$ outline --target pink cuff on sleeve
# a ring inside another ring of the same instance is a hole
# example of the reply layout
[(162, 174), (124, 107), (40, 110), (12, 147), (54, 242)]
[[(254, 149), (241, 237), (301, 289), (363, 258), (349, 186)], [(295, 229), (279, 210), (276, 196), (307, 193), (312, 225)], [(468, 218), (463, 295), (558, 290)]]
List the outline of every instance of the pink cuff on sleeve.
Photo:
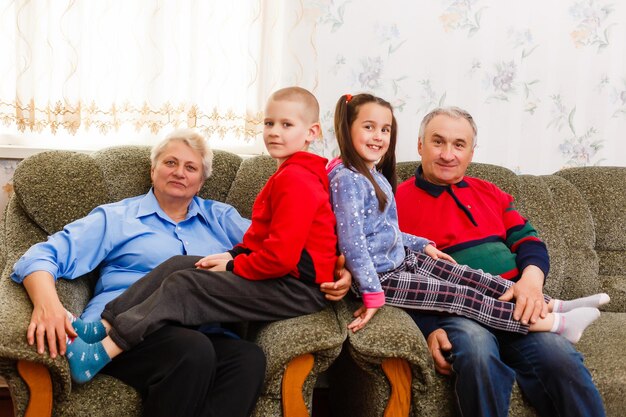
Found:
[(366, 308), (378, 308), (382, 307), (385, 303), (385, 299), (384, 292), (380, 292), (370, 293), (363, 293), (362, 296), (363, 301)]

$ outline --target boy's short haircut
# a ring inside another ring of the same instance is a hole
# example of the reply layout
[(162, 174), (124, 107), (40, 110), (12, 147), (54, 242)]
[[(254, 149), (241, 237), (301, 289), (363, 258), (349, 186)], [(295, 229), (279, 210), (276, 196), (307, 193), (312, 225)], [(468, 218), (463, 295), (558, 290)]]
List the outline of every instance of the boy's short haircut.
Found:
[(319, 103), (315, 96), (308, 90), (297, 86), (293, 86), (280, 89), (276, 91), (270, 96), (268, 101), (271, 100), (281, 101), (279, 100), (296, 101), (302, 103), (305, 108), (306, 114), (302, 115), (307, 119), (308, 122), (315, 123), (319, 123)]

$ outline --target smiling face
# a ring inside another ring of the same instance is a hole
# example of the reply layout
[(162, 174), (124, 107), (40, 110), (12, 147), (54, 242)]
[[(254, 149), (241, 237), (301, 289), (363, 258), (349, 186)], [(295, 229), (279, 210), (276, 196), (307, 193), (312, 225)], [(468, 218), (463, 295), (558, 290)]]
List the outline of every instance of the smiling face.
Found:
[(305, 103), (295, 100), (279, 99), (281, 100), (270, 99), (267, 104), (265, 111), (263, 136), (265, 145), (269, 155), (276, 159), (279, 165), (296, 152), (306, 150), (311, 141), (318, 137), (320, 130), (320, 126), (318, 122), (306, 119), (308, 114)]
[(389, 148), (393, 117), (390, 109), (374, 102), (370, 102), (360, 106), (356, 117), (350, 127), (350, 135), (352, 140), (352, 144), (357, 153), (363, 160), (369, 169), (374, 168), (375, 164), (383, 157)]
[(418, 152), (421, 156), (421, 160), (424, 178), (433, 184), (442, 185), (455, 184), (462, 180), (472, 159), (474, 150), (473, 144), (474, 138), (474, 132), (469, 122), (461, 117), (456, 118), (443, 114), (438, 114), (425, 126), (424, 137), (418, 141)]
[(188, 205), (191, 200), (199, 191), (204, 181), (202, 159), (201, 155), (183, 142), (177, 140), (173, 140), (167, 145), (157, 157), (154, 165), (151, 169), (151, 176), (154, 193), (158, 201), (162, 203), (168, 201), (175, 201), (179, 200), (182, 204)]

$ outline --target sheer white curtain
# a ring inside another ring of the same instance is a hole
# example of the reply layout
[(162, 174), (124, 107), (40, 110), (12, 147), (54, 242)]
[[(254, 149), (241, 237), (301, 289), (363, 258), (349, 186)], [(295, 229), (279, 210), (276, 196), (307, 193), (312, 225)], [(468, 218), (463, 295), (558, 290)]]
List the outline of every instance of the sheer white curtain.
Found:
[(195, 127), (205, 132), (214, 146), (253, 152), (262, 150), (257, 133), (262, 125), (261, 112), (265, 98), (274, 89), (289, 81), (282, 76), (292, 63), (297, 72), (298, 63), (290, 57), (289, 37), (295, 29), (308, 31), (302, 23), (299, 2), (238, 0), (234, 1), (150, 1), (126, 0), (20, 1), (0, 0), (0, 79), (0, 129), (28, 142), (65, 143), (86, 147), (124, 143), (145, 143), (175, 127)]

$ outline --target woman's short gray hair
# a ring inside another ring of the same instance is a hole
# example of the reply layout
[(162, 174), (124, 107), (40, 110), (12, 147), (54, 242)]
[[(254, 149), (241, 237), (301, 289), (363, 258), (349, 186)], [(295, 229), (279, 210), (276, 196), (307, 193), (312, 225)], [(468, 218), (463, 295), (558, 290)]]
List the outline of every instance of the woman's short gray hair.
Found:
[(472, 147), (475, 147), (477, 144), (477, 127), (475, 122), (472, 116), (466, 110), (453, 106), (448, 107), (442, 107), (436, 108), (427, 114), (423, 119), (420, 125), (419, 132), (419, 141), (422, 141), (424, 137), (426, 127), (431, 120), (435, 117), (439, 115), (446, 115), (453, 118), (462, 118), (468, 121), (474, 133), (473, 138), (473, 142)]
[(150, 157), (152, 169), (154, 168), (159, 157), (167, 146), (173, 141), (179, 141), (184, 143), (201, 155), (203, 168), (203, 179), (207, 179), (212, 174), (212, 167), (213, 153), (202, 135), (193, 129), (177, 129), (170, 133), (160, 142), (152, 148)]

